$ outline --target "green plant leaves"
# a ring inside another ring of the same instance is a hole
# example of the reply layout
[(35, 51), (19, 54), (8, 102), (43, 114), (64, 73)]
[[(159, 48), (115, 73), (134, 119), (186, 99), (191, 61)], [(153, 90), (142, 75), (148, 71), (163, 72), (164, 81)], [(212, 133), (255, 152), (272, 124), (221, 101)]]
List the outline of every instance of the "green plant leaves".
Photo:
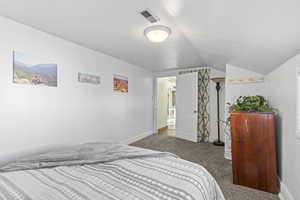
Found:
[(256, 95), (258, 96), (240, 96), (233, 105), (232, 105), (228, 103), (230, 105), (229, 109), (231, 110), (229, 111), (238, 111), (257, 112), (263, 112), (270, 111), (271, 109), (267, 103), (267, 102), (263, 96), (262, 96)]

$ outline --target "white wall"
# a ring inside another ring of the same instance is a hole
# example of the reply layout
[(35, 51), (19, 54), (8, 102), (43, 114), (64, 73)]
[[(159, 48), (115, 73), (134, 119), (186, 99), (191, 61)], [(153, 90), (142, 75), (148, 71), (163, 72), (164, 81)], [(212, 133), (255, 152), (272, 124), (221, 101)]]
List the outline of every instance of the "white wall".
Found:
[(170, 86), (169, 82), (167, 78), (159, 78), (157, 81), (157, 129), (159, 129), (167, 126), (168, 118), (168, 90)]
[[(234, 79), (252, 78), (259, 77), (263, 77), (263, 75), (238, 67), (227, 64), (226, 67), (226, 71), (225, 92), (225, 103), (226, 101), (225, 110), (225, 116), (224, 120), (226, 121), (228, 119), (229, 115), (228, 110), (229, 112), (229, 107), (226, 103), (234, 103), (235, 100), (240, 96), (252, 96), (259, 95), (266, 96), (265, 86), (264, 82), (257, 83), (253, 83), (233, 84), (228, 81)], [(231, 141), (230, 132), (228, 132), (225, 136), (225, 158), (230, 159), (231, 159)]]
[(300, 140), (296, 136), (297, 94), (297, 81), (296, 77), (297, 69), (300, 65), (300, 54), (292, 58), (275, 70), (266, 76), (266, 80), (267, 86), (266, 90), (268, 93), (271, 106), (278, 110), (278, 114), (276, 118), (276, 124), (277, 146), (279, 165), (279, 175), (282, 181), (281, 190), (283, 197), (287, 200), (293, 200), (300, 199), (300, 192), (299, 188), (300, 180), (300, 172), (299, 174), (300, 166)]
[[(215, 88), (216, 84), (212, 81), (210, 81), (210, 132), (210, 136), (209, 141), (211, 142), (217, 139), (217, 93)], [(224, 119), (225, 96), (224, 83), (223, 85), (222, 83), (222, 88), (220, 91), (220, 119)], [(155, 73), (156, 78), (157, 77), (178, 76), (179, 71), (183, 71), (188, 69), (183, 69), (179, 70), (171, 70), (160, 72)], [(221, 71), (213, 69), (211, 69), (211, 78), (218, 77), (225, 77), (225, 73)], [(224, 130), (221, 125), (220, 135), (222, 140), (224, 139)]]
[(264, 77), (264, 75), (257, 73), (238, 67), (227, 64), (226, 67), (226, 78), (225, 87), (226, 92), (225, 99), (226, 103), (233, 103), (239, 96), (260, 95), (265, 96), (265, 84), (264, 82), (252, 83), (234, 84), (229, 82), (230, 79), (255, 78), (253, 77)]
[[(76, 143), (102, 141), (125, 141), (142, 134), (153, 133), (153, 104), (152, 100), (153, 82), (152, 73), (117, 59), (88, 49), (36, 30), (1, 17), (0, 22), (0, 116), (1, 123), (0, 130), (0, 154), (41, 145), (47, 145), (57, 143)], [(12, 84), (13, 71), (12, 62), (12, 54), (13, 50), (32, 54), (39, 57), (50, 58), (58, 64), (58, 87), (45, 87)], [(129, 77), (129, 90), (128, 94), (112, 92), (112, 77), (114, 73)], [(77, 82), (77, 72), (85, 72), (101, 76), (101, 85), (91, 85)]]

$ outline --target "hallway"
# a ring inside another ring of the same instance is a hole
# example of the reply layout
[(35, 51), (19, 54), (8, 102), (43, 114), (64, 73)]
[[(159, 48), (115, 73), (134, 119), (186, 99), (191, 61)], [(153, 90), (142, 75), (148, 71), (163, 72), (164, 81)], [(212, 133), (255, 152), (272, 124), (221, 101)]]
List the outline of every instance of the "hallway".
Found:
[(170, 136), (175, 137), (176, 135), (176, 130), (175, 125), (170, 125), (166, 128), (158, 131), (159, 136), (160, 135), (167, 136)]

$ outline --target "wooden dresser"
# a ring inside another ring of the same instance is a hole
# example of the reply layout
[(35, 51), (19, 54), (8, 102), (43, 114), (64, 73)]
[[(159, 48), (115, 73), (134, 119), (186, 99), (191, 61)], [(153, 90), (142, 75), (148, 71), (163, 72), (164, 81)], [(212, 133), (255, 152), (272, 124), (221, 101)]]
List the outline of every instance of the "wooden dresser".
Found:
[(278, 193), (277, 171), (277, 167), (275, 143), (274, 114), (272, 113), (261, 113), (235, 112), (231, 112), (230, 119), (231, 125), (232, 147), (232, 159), (233, 183), (273, 193)]

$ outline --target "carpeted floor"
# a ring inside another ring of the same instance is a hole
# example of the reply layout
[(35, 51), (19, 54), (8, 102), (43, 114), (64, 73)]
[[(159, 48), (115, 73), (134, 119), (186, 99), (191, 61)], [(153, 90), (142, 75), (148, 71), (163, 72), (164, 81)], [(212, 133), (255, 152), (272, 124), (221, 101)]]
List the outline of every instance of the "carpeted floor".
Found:
[(163, 151), (171, 152), (179, 156), (183, 159), (197, 163), (205, 167), (216, 179), (222, 189), (225, 196), (226, 200), (279, 200), (278, 196), (268, 193), (244, 187), (232, 184), (231, 162), (224, 159), (223, 154), (223, 147), (217, 147), (210, 144), (206, 144), (202, 143), (200, 144), (187, 141), (173, 137), (162, 135), (156, 134), (136, 142), (132, 144), (134, 146), (156, 150)]

